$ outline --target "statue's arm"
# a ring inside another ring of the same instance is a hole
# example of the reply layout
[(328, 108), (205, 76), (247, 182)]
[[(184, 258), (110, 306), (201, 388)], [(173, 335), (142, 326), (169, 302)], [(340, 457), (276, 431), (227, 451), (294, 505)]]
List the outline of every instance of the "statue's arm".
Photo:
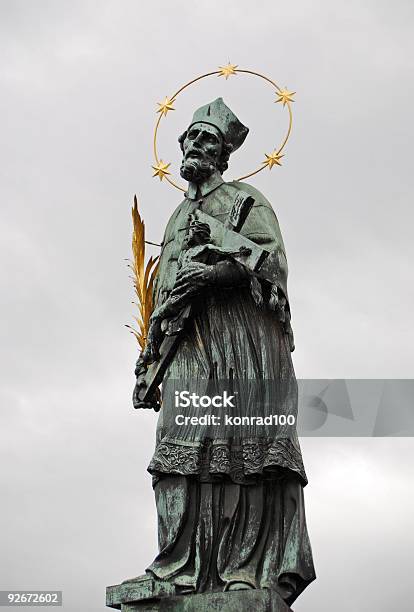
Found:
[(231, 259), (225, 259), (213, 264), (206, 264), (198, 262), (194, 262), (190, 264), (178, 271), (176, 281), (172, 293), (175, 294), (194, 292), (195, 295), (207, 287), (231, 287), (238, 286), (247, 282), (248, 274), (244, 267), (236, 261)]

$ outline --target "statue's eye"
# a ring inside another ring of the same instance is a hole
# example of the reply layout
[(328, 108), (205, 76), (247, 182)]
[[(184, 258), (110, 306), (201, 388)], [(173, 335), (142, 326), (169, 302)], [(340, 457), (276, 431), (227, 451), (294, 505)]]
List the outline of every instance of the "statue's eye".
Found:
[(217, 144), (218, 140), (216, 136), (215, 135), (210, 133), (206, 133), (204, 136), (204, 140), (206, 143), (214, 145)]

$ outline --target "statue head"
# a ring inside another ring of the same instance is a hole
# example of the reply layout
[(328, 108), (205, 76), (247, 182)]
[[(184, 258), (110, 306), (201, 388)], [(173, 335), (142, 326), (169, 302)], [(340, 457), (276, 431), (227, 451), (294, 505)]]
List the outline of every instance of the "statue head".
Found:
[(180, 173), (185, 180), (200, 183), (217, 171), (222, 174), (228, 167), (228, 161), (231, 153), (242, 145), (249, 131), (237, 118), (231, 110), (227, 107), (222, 98), (218, 98), (212, 102), (200, 108), (196, 111), (188, 128), (179, 138), (181, 149), (183, 153), (183, 158)]

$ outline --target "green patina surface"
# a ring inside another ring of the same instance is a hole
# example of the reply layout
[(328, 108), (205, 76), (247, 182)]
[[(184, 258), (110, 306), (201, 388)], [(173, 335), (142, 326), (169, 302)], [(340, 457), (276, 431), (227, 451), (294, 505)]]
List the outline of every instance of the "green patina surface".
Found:
[[(148, 335), (147, 348), (138, 360), (134, 404), (136, 408), (149, 408), (152, 398), (141, 394), (151, 369), (162, 363), (163, 399), (157, 429), (155, 451), (148, 469), (153, 476), (158, 518), (159, 554), (147, 568), (145, 576), (107, 589), (107, 605), (128, 612), (222, 611), (288, 612), (292, 603), (315, 577), (304, 511), (303, 488), (307, 481), (295, 428), (280, 427), (264, 434), (238, 431), (228, 435), (198, 426), (175, 427), (176, 407), (170, 381), (191, 381), (200, 387), (208, 380), (228, 380), (236, 391), (247, 379), (255, 392), (239, 393), (238, 411), (265, 417), (269, 411), (282, 415), (297, 415), (297, 385), (291, 357), (293, 344), (287, 288), (287, 261), (280, 227), (271, 203), (255, 188), (245, 183), (223, 181), (222, 174), (227, 168), (230, 154), (242, 145), (249, 131), (220, 98), (196, 111), (189, 127), (179, 139), (183, 154), (181, 176), (188, 181), (188, 191), (167, 224), (161, 250), (158, 274), (154, 288), (154, 312)], [(271, 381), (274, 389), (271, 401), (256, 391), (263, 387), (263, 381)], [(238, 224), (236, 213), (242, 202), (249, 202), (248, 211)], [(163, 342), (176, 337), (172, 350), (163, 353)]]
[(291, 612), (291, 610), (278, 594), (269, 590), (262, 590), (216, 593), (208, 593), (200, 595), (178, 596), (173, 595), (168, 585), (161, 585), (150, 579), (144, 577), (142, 581), (138, 580), (107, 588), (107, 606), (126, 612), (236, 612)]

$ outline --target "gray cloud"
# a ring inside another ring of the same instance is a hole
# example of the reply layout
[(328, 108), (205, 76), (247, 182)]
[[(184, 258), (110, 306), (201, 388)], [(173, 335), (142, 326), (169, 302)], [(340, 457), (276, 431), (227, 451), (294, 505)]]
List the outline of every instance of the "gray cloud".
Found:
[[(410, 2), (255, 2), (113, 2), (28, 2), (3, 0), (0, 9), (0, 113), (2, 118), (0, 251), (2, 258), (1, 376), (1, 484), (5, 493), (2, 507), (1, 588), (63, 588), (66, 611), (103, 610), (105, 586), (141, 572), (156, 552), (155, 512), (149, 477), (144, 472), (152, 451), (155, 415), (133, 413), (130, 400), (137, 347), (122, 325), (131, 321), (133, 296), (124, 259), (130, 255), (130, 204), (137, 192), (150, 239), (160, 242), (166, 221), (181, 196), (151, 177), (151, 148), (155, 103), (193, 76), (230, 61), (261, 71), (297, 91), (293, 133), (282, 167), (261, 173), (252, 182), (271, 199), (281, 223), (290, 263), (290, 290), (297, 347), (293, 360), (301, 378), (411, 378), (414, 359), (412, 336), (413, 287), (411, 282), (413, 178), (409, 137), (412, 111), (413, 8)], [(295, 612), (321, 610), (370, 612), (409, 611), (413, 594), (410, 577), (413, 456), (412, 439), (338, 439), (304, 439), (303, 446), (310, 484), (306, 491), (309, 524), (319, 579), (297, 603)], [(177, 168), (179, 152), (176, 140), (196, 105), (221, 93), (251, 130), (246, 146), (234, 156), (228, 180), (253, 167), (280, 140), (284, 127), (284, 114), (273, 105), (272, 92), (261, 83), (238, 76), (226, 82), (215, 78), (184, 94), (160, 135), (161, 154)]]

